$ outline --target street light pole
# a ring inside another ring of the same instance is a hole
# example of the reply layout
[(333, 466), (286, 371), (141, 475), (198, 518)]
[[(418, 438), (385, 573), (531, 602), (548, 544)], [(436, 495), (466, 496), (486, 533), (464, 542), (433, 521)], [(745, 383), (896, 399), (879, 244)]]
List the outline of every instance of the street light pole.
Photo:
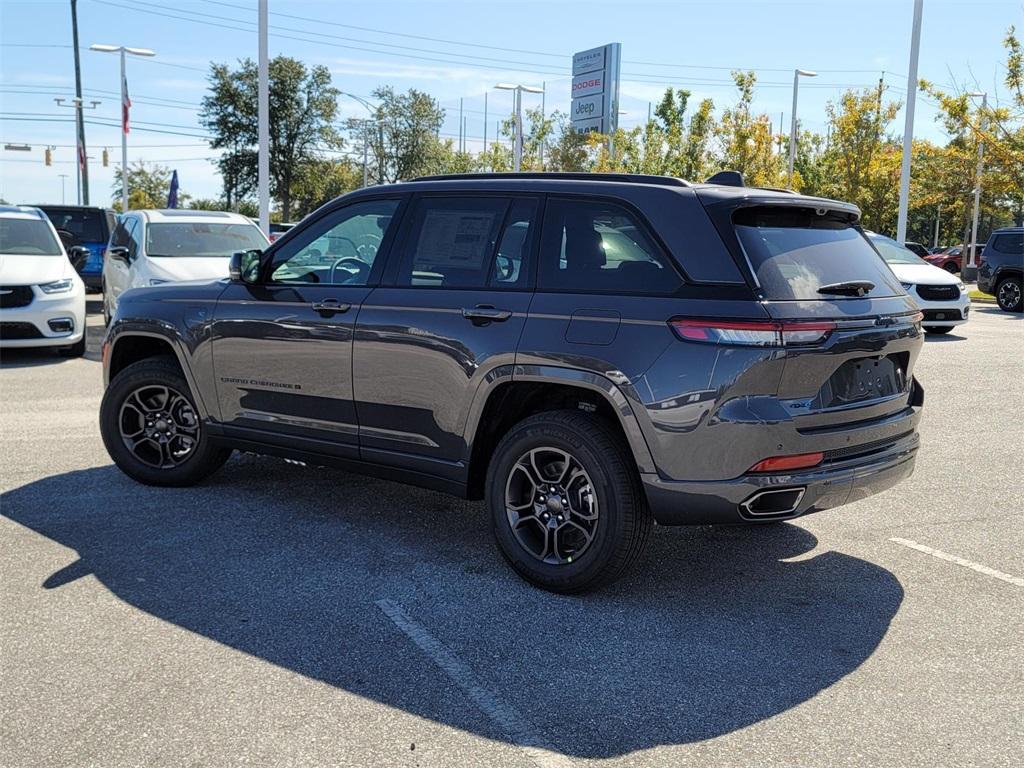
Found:
[(258, 9), (258, 159), (258, 195), (260, 228), (269, 238), (270, 199), (269, 120), (269, 77), (268, 44), (268, 0), (259, 0)]
[(64, 204), (65, 202), (65, 181), (68, 177), (68, 174), (57, 174), (61, 180), (61, 193), (62, 191), (61, 203)]
[(816, 77), (817, 73), (809, 70), (795, 69), (794, 74), (790, 140), (789, 145), (788, 182), (789, 187), (793, 187), (794, 170), (796, 149), (797, 115), (798, 92), (799, 80), (800, 76), (811, 77)]
[(896, 239), (901, 245), (905, 242), (907, 225), (911, 167), (914, 114), (918, 81), (917, 77), (923, 0), (915, 0), (912, 26), (911, 49), (908, 76), (908, 88), (902, 156), (900, 191)]
[(967, 263), (962, 269), (962, 280), (975, 280), (977, 276), (977, 269), (975, 248), (979, 219), (984, 147), (984, 133), (987, 128), (987, 93), (971, 92), (969, 96), (975, 97), (980, 95), (982, 99), (978, 144), (976, 178), (974, 193), (972, 224), (970, 243), (964, 245), (969, 249)]
[[(88, 205), (88, 175), (83, 130), (76, 129), (76, 184), (77, 204), (82, 205), (84, 196), (84, 204)], [(81, 98), (75, 97), (70, 104), (64, 104), (65, 98), (54, 98), (55, 103), (61, 107), (70, 107), (76, 109), (76, 126), (84, 126), (82, 110), (85, 108)], [(103, 102), (91, 100), (89, 109), (94, 109)]]
[[(378, 124), (382, 132), (382, 126), (378, 120), (364, 120), (362, 121), (363, 129), (363, 188), (369, 186), (368, 179), (368, 148), (370, 137), (370, 129), (374, 124)], [(363, 98), (347, 92), (341, 91), (340, 95), (346, 96), (358, 102), (372, 115), (376, 115), (376, 108), (369, 102)]]
[(89, 49), (94, 51), (112, 53), (119, 53), (121, 82), (120, 87), (122, 111), (121, 154), (122, 182), (122, 203), (121, 212), (125, 213), (128, 209), (128, 174), (127, 151), (127, 135), (128, 123), (126, 119), (129, 103), (126, 75), (126, 54), (145, 57), (156, 56), (155, 52), (149, 49), (101, 44), (92, 44)]
[(523, 146), (522, 103), (521, 96), (523, 92), (544, 94), (544, 89), (531, 86), (526, 86), (519, 84), (497, 83), (494, 88), (501, 90), (510, 90), (514, 92), (513, 118), (515, 133), (513, 145), (513, 158), (514, 172), (518, 173), (521, 169)]

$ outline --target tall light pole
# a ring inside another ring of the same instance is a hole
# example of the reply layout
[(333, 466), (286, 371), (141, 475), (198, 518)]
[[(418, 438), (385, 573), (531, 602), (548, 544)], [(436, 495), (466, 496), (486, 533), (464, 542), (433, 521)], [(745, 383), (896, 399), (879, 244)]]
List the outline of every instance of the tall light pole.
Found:
[[(368, 186), (368, 159), (369, 127), (375, 124), (382, 127), (381, 121), (377, 120), (365, 120), (360, 121), (363, 126), (363, 188)], [(377, 108), (364, 98), (344, 91), (339, 91), (340, 95), (346, 96), (358, 102), (372, 115), (376, 114)]]
[(515, 132), (513, 152), (514, 158), (514, 170), (517, 174), (521, 169), (523, 146), (522, 101), (521, 96), (523, 92), (544, 94), (544, 89), (531, 86), (526, 86), (519, 84), (497, 83), (494, 88), (501, 90), (510, 90), (514, 92), (514, 122)]
[(88, 177), (85, 146), (84, 141), (84, 124), (82, 114), (83, 108), (95, 109), (102, 101), (91, 101), (88, 107), (84, 106), (81, 98), (75, 97), (70, 104), (64, 104), (65, 98), (54, 98), (55, 103), (60, 107), (67, 107), (76, 109), (76, 178), (77, 204), (82, 205), (84, 195), (84, 203), (88, 206)]
[(269, 238), (269, 197), (270, 183), (269, 138), (269, 70), (268, 47), (268, 0), (259, 0), (258, 9), (258, 159), (258, 200), (260, 228)]
[(793, 187), (794, 168), (796, 149), (798, 88), (800, 77), (816, 77), (817, 73), (813, 71), (800, 69), (794, 69), (794, 76), (790, 139), (789, 144), (788, 187)]
[(67, 174), (57, 174), (61, 180), (61, 203), (64, 204), (65, 202), (65, 181), (69, 175)]
[(918, 86), (918, 66), (923, 0), (915, 0), (913, 16), (910, 59), (908, 73), (908, 89), (902, 155), (900, 190), (896, 239), (901, 245), (905, 242), (907, 225), (911, 167), (914, 113)]
[(982, 98), (978, 144), (976, 178), (974, 194), (971, 239), (970, 243), (964, 245), (969, 251), (967, 264), (963, 267), (961, 276), (963, 280), (975, 280), (977, 275), (976, 255), (974, 246), (977, 241), (977, 233), (980, 209), (980, 200), (983, 166), (984, 142), (983, 136), (987, 128), (987, 92), (970, 92), (968, 96)]
[(127, 140), (128, 128), (127, 111), (130, 105), (127, 89), (126, 70), (126, 54), (144, 57), (151, 57), (156, 55), (154, 51), (149, 49), (101, 44), (92, 44), (89, 49), (97, 52), (119, 53), (120, 58), (122, 121), (121, 153), (122, 157), (122, 213), (127, 212), (128, 208), (128, 183)]

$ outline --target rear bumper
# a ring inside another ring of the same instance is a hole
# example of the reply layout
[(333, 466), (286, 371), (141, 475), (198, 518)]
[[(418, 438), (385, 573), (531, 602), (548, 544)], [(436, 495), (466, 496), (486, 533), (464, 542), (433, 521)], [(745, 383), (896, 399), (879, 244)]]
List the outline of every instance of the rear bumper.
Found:
[[(835, 461), (803, 472), (762, 475), (747, 475), (725, 481), (670, 481), (653, 474), (642, 474), (641, 478), (649, 506), (656, 521), (663, 525), (720, 524), (753, 523), (793, 518), (853, 502), (888, 489), (912, 474), (920, 439), (915, 430), (894, 442), (882, 451), (858, 458)], [(780, 513), (751, 514), (749, 502), (765, 491), (794, 491), (777, 497), (793, 500), (793, 508)]]

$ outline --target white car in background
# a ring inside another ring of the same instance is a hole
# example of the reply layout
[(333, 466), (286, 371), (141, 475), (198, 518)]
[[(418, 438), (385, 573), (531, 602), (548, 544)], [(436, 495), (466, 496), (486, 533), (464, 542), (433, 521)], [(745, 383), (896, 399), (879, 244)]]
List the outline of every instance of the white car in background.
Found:
[(128, 289), (191, 280), (213, 280), (228, 277), (228, 262), (233, 252), (267, 248), (270, 242), (249, 218), (236, 213), (178, 209), (167, 210), (135, 210), (121, 216), (105, 252), (102, 278), (104, 319), (108, 324), (117, 307), (120, 295)]
[(967, 290), (957, 275), (928, 263), (916, 254), (890, 238), (871, 232), (865, 232), (869, 239), (922, 311), (924, 317), (922, 325), (927, 333), (944, 334), (950, 332), (954, 327), (967, 322), (971, 305)]
[[(86, 342), (85, 284), (72, 264), (48, 216), (38, 209), (30, 207), (0, 205), (0, 349), (44, 347), (54, 347), (63, 355), (76, 358), (84, 354)], [(80, 249), (73, 249), (81, 267), (86, 254)]]

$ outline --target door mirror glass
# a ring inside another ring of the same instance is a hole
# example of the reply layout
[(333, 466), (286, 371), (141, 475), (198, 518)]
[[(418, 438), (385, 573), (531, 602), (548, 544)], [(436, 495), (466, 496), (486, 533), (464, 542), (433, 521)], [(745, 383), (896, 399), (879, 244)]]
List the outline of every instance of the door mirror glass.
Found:
[(128, 264), (128, 248), (124, 246), (112, 246), (107, 249), (106, 254), (107, 257)]
[(263, 251), (259, 249), (252, 249), (234, 252), (230, 258), (229, 265), (229, 276), (231, 280), (248, 283), (255, 283), (258, 279), (261, 260)]

